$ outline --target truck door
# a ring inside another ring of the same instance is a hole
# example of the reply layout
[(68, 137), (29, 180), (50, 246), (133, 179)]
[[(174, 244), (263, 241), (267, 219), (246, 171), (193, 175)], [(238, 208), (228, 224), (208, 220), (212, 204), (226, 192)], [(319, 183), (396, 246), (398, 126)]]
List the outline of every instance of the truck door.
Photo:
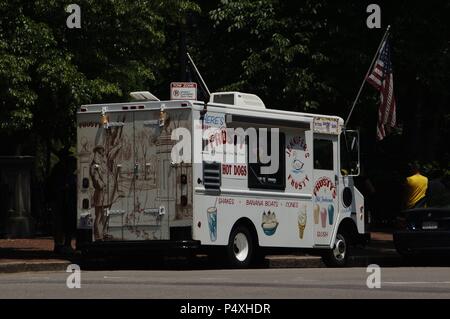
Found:
[[(95, 211), (94, 234), (96, 240), (169, 240), (171, 228), (187, 228), (192, 226), (192, 192), (188, 187), (192, 180), (191, 165), (172, 163), (171, 153), (175, 143), (172, 139), (172, 131), (180, 126), (189, 129), (190, 113), (184, 110), (174, 111), (162, 109), (110, 112), (105, 107), (104, 112), (107, 119), (106, 127), (100, 127), (93, 143), (93, 160), (89, 170), (92, 181)], [(163, 114), (166, 120), (160, 120)]]
[(360, 175), (360, 162), (359, 139), (359, 131), (347, 130), (340, 135), (340, 165), (341, 181), (340, 185), (341, 201), (341, 214), (351, 216), (357, 226), (358, 231), (361, 233), (365, 232), (364, 199), (361, 193), (357, 189), (354, 184), (354, 178)]
[(171, 144), (170, 135), (164, 134), (164, 128), (159, 127), (159, 110), (147, 111), (108, 113), (108, 128), (104, 130), (105, 159), (107, 190), (104, 195), (106, 200), (104, 221), (103, 240), (154, 240), (169, 239), (169, 222), (166, 213), (169, 209), (171, 196), (173, 196), (172, 186), (175, 178), (170, 165), (170, 158)]
[(173, 205), (174, 195), (173, 188), (175, 176), (173, 168), (171, 166), (170, 156), (173, 143), (171, 139), (170, 131), (165, 127), (161, 126), (159, 120), (160, 114), (159, 110), (153, 110), (151, 111), (143, 111), (135, 113), (135, 119), (134, 148), (136, 173), (135, 178), (135, 196), (133, 221), (132, 222), (135, 229), (135, 236), (134, 240), (164, 240), (169, 239), (169, 216), (168, 212), (174, 210)]
[(134, 166), (133, 140), (134, 128), (134, 120), (133, 113), (125, 112), (111, 112), (106, 114), (108, 121), (107, 126), (103, 128), (103, 141), (102, 145), (104, 149), (103, 161), (100, 165), (100, 170), (106, 177), (106, 186), (103, 190), (103, 215), (98, 224), (98, 217), (94, 227), (94, 234), (96, 239), (105, 240), (121, 240), (125, 239), (125, 227), (129, 212), (133, 210), (134, 194), (134, 182), (133, 178)]
[(338, 135), (315, 134), (313, 146), (314, 174), (313, 203), (314, 235), (315, 245), (319, 246), (326, 245), (330, 245), (334, 233), (336, 222), (339, 217), (339, 200), (338, 191), (339, 183), (337, 171), (338, 167), (338, 159), (337, 155), (338, 145)]

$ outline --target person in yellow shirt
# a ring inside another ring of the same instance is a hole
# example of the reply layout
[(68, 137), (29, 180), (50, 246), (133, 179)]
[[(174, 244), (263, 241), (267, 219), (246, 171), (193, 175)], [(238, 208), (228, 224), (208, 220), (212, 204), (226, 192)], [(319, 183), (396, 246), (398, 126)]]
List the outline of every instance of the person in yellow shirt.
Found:
[(426, 197), (426, 193), (428, 186), (428, 178), (422, 175), (421, 174), (417, 164), (414, 163), (409, 165), (410, 172), (409, 177), (406, 178), (406, 192), (405, 205), (407, 209), (410, 209), (418, 207), (422, 207), (425, 205)]

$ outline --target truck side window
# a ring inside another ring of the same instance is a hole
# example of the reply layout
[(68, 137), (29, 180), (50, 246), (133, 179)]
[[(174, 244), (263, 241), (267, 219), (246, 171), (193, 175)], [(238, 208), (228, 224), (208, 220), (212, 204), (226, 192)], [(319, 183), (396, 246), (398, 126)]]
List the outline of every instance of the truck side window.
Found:
[(325, 170), (334, 170), (333, 159), (333, 142), (329, 140), (316, 138), (314, 140), (314, 169)]
[[(271, 163), (264, 164), (259, 162), (259, 157), (257, 163), (250, 163), (250, 154), (251, 152), (259, 154), (260, 150), (259, 139), (259, 133), (258, 136), (258, 146), (256, 150), (250, 150), (250, 144), (247, 136), (247, 146), (248, 178), (248, 188), (284, 190), (286, 186), (285, 179), (286, 179), (285, 172), (285, 134), (279, 131), (279, 164), (278, 171), (273, 174), (261, 174), (261, 167), (270, 166)], [(270, 130), (268, 130), (267, 139), (268, 139), (267, 144), (268, 149), (266, 152), (270, 157), (272, 154), (271, 135)]]

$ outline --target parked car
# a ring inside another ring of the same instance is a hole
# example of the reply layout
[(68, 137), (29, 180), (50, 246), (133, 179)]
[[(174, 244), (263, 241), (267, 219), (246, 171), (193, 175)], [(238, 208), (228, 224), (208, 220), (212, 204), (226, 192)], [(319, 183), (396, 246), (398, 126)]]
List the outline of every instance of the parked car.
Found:
[(425, 207), (410, 209), (402, 211), (397, 218), (397, 225), (398, 229), (394, 233), (394, 241), (396, 249), (401, 255), (408, 256), (424, 254), (429, 254), (440, 255), (444, 253), (450, 254), (450, 190), (439, 188), (440, 190), (428, 195)]

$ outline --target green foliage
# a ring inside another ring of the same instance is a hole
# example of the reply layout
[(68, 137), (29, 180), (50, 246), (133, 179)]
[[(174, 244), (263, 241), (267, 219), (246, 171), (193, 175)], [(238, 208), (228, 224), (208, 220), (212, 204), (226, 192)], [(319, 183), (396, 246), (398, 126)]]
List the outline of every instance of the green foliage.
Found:
[[(81, 7), (81, 29), (68, 29), (65, 22), (69, 14), (65, 10), (71, 0), (0, 0), (0, 138), (17, 143), (40, 143), (33, 148), (36, 153), (45, 154), (43, 144), (52, 149), (75, 142), (75, 111), (81, 104), (90, 103), (127, 101), (129, 91), (147, 89), (164, 98), (167, 94), (169, 83), (180, 79), (185, 64), (183, 53), (186, 46), (194, 58), (211, 90), (240, 90), (258, 94), (272, 108), (333, 114), (346, 116), (384, 30), (369, 30), (365, 25), (367, 1), (349, 1), (201, 0), (137, 0), (80, 0), (75, 2)], [(427, 3), (402, 0), (394, 2), (381, 1), (383, 28), (392, 23), (393, 61), (398, 112), (402, 135), (392, 135), (392, 145), (384, 145), (393, 150), (403, 147), (412, 152), (418, 142), (427, 146), (423, 160), (442, 158), (439, 165), (444, 166), (450, 156), (447, 142), (450, 137), (449, 122), (449, 29), (450, 4), (443, 0)], [(351, 123), (361, 128), (367, 152), (375, 152), (374, 143), (378, 95), (371, 87), (365, 89)], [(423, 129), (415, 136), (418, 127)]]
[(302, 5), (276, 2), (269, 0), (262, 1), (222, 1), (220, 6), (209, 14), (216, 28), (225, 27), (227, 33), (231, 33), (234, 40), (234, 45), (246, 51), (246, 58), (241, 62), (242, 73), (239, 79), (227, 87), (254, 91), (261, 95), (265, 101), (273, 105), (290, 105), (292, 109), (309, 111), (318, 109), (320, 101), (320, 96), (328, 93), (333, 89), (318, 77), (318, 71), (329, 59), (314, 42), (315, 38), (326, 36), (330, 32), (326, 28), (326, 24), (313, 18), (323, 5), (315, 1), (305, 1)]
[(104, 1), (82, 0), (76, 2), (81, 8), (82, 20), (82, 29), (67, 29), (66, 20), (69, 15), (64, 9), (74, 1), (56, 0), (35, 1), (1, 0), (0, 5), (0, 92), (1, 109), (0, 133), (9, 135), (32, 131), (42, 137), (64, 145), (73, 143), (75, 135), (75, 114), (77, 107), (84, 103), (127, 100), (129, 91), (152, 87), (165, 80), (163, 74), (170, 66), (167, 56), (166, 48), (169, 41), (166, 37), (168, 25), (179, 23), (187, 12), (200, 12), (198, 5), (190, 1)]

